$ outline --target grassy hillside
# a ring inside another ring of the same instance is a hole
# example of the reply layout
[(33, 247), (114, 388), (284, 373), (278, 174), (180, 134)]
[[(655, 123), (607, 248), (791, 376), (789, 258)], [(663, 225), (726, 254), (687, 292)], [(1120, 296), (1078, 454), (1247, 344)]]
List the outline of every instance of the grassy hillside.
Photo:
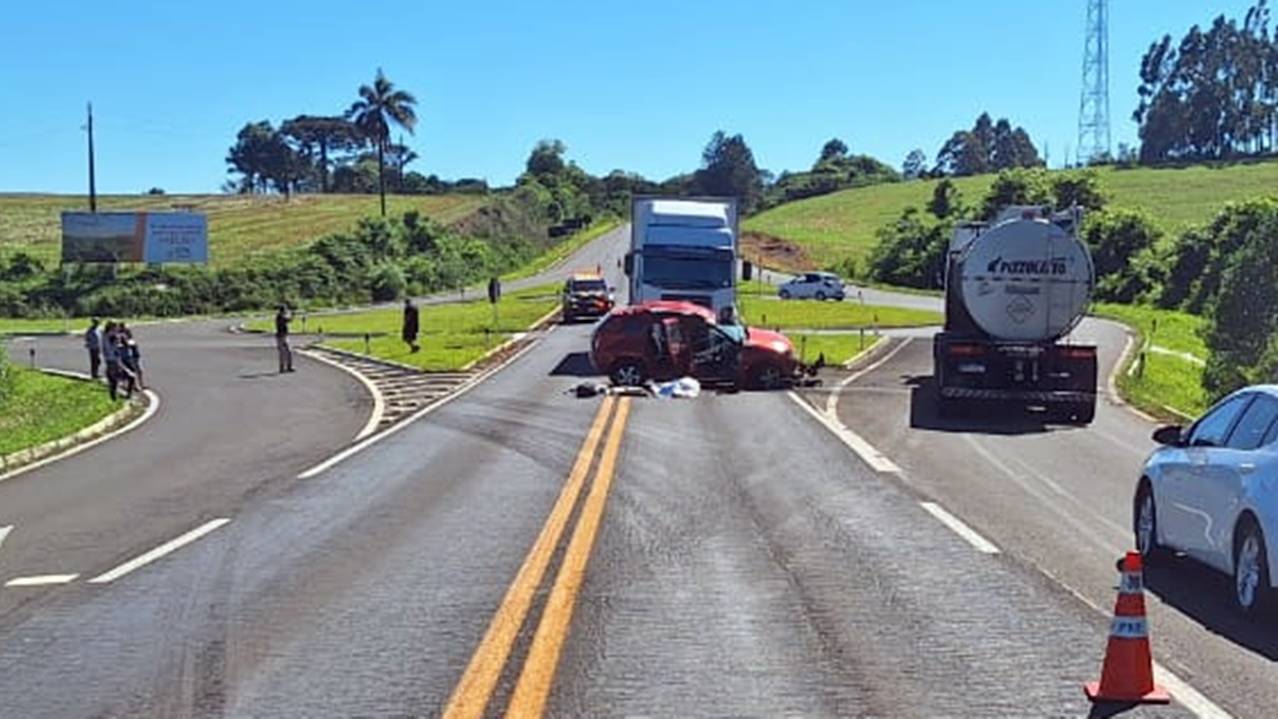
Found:
[[(289, 247), (352, 227), (359, 218), (379, 214), (377, 195), (302, 195), (286, 200), (279, 196), (200, 195), (124, 196), (99, 196), (99, 211), (148, 210), (168, 210), (183, 206), (207, 213), (209, 220), (211, 262), (218, 266), (233, 263), (254, 251)], [(0, 194), (0, 249), (23, 248), (38, 256), (47, 265), (56, 264), (60, 249), (60, 211), (87, 209), (87, 197), (66, 195)], [(397, 215), (414, 209), (444, 224), (459, 219), (479, 206), (485, 198), (475, 195), (446, 195), (442, 196), (387, 196), (388, 214)]]
[[(746, 220), (743, 229), (777, 237), (798, 244), (816, 267), (828, 266), (850, 256), (861, 263), (875, 243), (875, 231), (897, 217), (908, 205), (923, 206), (929, 199), (937, 180), (878, 185), (855, 189), (785, 204)], [(1213, 168), (1198, 166), (1181, 169), (1099, 169), (1102, 184), (1109, 196), (1111, 207), (1144, 208), (1167, 233), (1178, 233), (1188, 225), (1205, 222), (1227, 202), (1269, 194), (1278, 195), (1278, 161)], [(993, 175), (956, 179), (965, 204), (977, 204), (989, 188)]]

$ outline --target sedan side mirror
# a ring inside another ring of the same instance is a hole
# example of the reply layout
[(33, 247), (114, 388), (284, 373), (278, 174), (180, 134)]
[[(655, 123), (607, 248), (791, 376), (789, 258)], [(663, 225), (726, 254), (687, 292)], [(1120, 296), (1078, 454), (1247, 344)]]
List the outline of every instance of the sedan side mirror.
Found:
[(1178, 425), (1169, 425), (1158, 428), (1153, 434), (1151, 439), (1162, 445), (1175, 447), (1184, 446), (1183, 433), (1183, 428)]

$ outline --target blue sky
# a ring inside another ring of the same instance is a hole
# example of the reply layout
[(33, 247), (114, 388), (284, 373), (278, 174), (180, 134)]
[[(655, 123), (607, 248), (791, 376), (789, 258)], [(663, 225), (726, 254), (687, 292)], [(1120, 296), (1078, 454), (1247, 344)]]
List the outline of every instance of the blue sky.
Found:
[[(422, 157), (409, 168), (446, 177), (477, 176), (501, 185), (514, 180), (538, 138), (558, 137), (568, 144), (570, 157), (592, 173), (624, 168), (658, 179), (695, 167), (708, 137), (717, 129), (743, 133), (761, 166), (775, 171), (806, 168), (831, 135), (896, 166), (916, 146), (932, 157), (952, 130), (969, 126), (982, 109), (1024, 126), (1056, 166), (1076, 140), (1085, 0), (743, 2), (723, 0), (616, 2), (278, 2), (79, 2), (17, 3), (5, 9), (0, 65), (0, 191), (84, 191), (84, 103), (95, 103), (99, 192), (138, 192), (157, 185), (171, 192), (215, 192), (226, 178), (225, 151), (245, 121), (340, 112), (381, 65), (393, 82), (417, 95), (420, 126), (408, 142)], [(1178, 37), (1193, 23), (1206, 24), (1221, 11), (1240, 19), (1250, 1), (1112, 0), (1111, 5), (1111, 108), (1114, 142), (1136, 140), (1131, 120), (1140, 55), (1164, 31)]]

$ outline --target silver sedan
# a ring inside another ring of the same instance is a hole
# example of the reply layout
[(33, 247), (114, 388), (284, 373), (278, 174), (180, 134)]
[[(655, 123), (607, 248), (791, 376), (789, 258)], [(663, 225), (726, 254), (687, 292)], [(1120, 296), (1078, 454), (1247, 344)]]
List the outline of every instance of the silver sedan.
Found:
[(1227, 396), (1189, 427), (1169, 426), (1154, 432), (1154, 439), (1162, 445), (1148, 459), (1134, 496), (1133, 521), (1137, 549), (1151, 562), (1174, 550), (1233, 576), (1233, 602), (1244, 615), (1255, 616), (1264, 608), (1275, 587), (1272, 579), (1278, 575), (1278, 565), (1267, 551), (1267, 539), (1278, 538), (1278, 385), (1251, 386)]

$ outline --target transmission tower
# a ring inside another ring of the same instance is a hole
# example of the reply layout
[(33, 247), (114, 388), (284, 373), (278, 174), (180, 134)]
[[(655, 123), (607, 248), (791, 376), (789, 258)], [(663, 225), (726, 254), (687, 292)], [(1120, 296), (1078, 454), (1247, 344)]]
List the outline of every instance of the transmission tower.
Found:
[(1078, 122), (1078, 140), (1076, 156), (1080, 164), (1104, 157), (1110, 157), (1111, 147), (1109, 111), (1108, 34), (1108, 0), (1087, 0), (1087, 17), (1082, 74), (1082, 86)]

